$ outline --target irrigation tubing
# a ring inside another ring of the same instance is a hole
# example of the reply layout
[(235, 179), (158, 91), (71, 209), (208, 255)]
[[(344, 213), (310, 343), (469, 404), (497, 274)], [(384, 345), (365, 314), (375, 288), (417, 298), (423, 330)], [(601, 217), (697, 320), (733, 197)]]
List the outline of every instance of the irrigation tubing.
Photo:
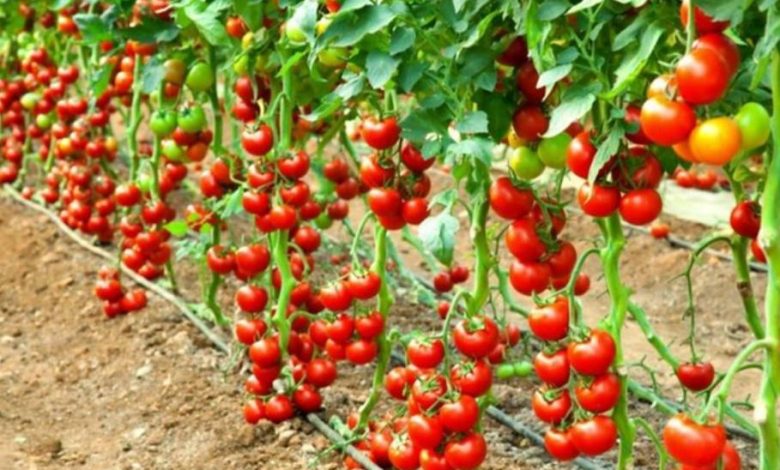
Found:
[[(206, 336), (218, 350), (225, 354), (230, 354), (230, 346), (220, 335), (212, 330), (205, 322), (195, 315), (181, 298), (164, 288), (149, 281), (126, 267), (120, 263), (120, 269), (122, 273), (137, 283), (173, 305), (201, 332)], [(48, 209), (32, 201), (25, 199), (13, 188), (6, 186), (5, 191), (11, 198), (27, 207), (46, 215), (63, 232), (81, 247), (95, 255), (112, 262), (116, 262), (116, 257), (104, 250), (93, 245), (70, 228)], [(341, 435), (327, 424), (320, 416), (314, 413), (309, 413), (305, 417), (318, 431), (367, 470), (383, 470), (363, 453), (354, 447), (347, 444)]]

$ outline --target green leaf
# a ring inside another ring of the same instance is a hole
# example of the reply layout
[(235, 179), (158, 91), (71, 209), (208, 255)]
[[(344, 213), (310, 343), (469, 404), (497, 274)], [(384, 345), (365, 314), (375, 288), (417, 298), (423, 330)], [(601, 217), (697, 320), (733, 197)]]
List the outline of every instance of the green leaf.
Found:
[(92, 93), (92, 99), (95, 100), (106, 90), (110, 82), (113, 71), (113, 67), (110, 63), (106, 63), (95, 73), (90, 75), (89, 80), (90, 86), (90, 90)]
[(391, 8), (386, 5), (370, 5), (360, 9), (343, 14), (339, 13), (320, 39), (324, 43), (331, 41), (334, 46), (341, 47), (351, 46), (362, 40), (366, 35), (375, 33), (381, 30), (390, 24), (397, 15)]
[(572, 5), (566, 0), (546, 0), (538, 7), (537, 19), (540, 21), (551, 21), (556, 19), (563, 15)]
[(616, 35), (613, 41), (612, 48), (613, 51), (619, 51), (627, 46), (636, 42), (636, 38), (640, 31), (647, 23), (648, 14), (645, 14), (651, 9), (644, 9), (642, 12), (631, 24)]
[(146, 17), (142, 23), (136, 26), (124, 29), (117, 30), (121, 36), (128, 40), (134, 40), (143, 43), (159, 43), (172, 41), (178, 37), (180, 30), (174, 22), (158, 20), (157, 18)]
[(426, 62), (412, 61), (404, 61), (401, 65), (399, 72), (398, 82), (404, 92), (410, 92), (421, 78), (430, 65)]
[(780, 15), (778, 12), (777, 8), (771, 8), (768, 12), (764, 34), (756, 45), (753, 55), (753, 59), (759, 63), (767, 57), (771, 55), (780, 40)]
[(473, 111), (463, 116), (455, 125), (455, 129), (459, 132), (465, 134), (471, 134), (488, 133), (488, 118), (486, 113), (482, 111)]
[(342, 3), (338, 13), (337, 14), (339, 15), (359, 9), (372, 4), (371, 0), (347, 0)]
[(479, 74), (474, 81), (474, 85), (479, 89), (491, 92), (495, 90), (495, 86), (498, 78), (496, 70), (493, 68), (484, 71)]
[(184, 6), (183, 11), (186, 17), (189, 18), (206, 41), (213, 46), (222, 46), (229, 43), (230, 39), (225, 29), (224, 23), (221, 18), (222, 12), (231, 5), (226, 1), (214, 1), (204, 8), (205, 3), (201, 0), (190, 0), (190, 2)]
[(189, 230), (188, 223), (184, 220), (180, 219), (176, 219), (164, 225), (163, 228), (167, 231), (173, 236), (179, 238), (186, 236)]
[(465, 157), (469, 160), (476, 160), (482, 162), (488, 169), (491, 165), (493, 156), (493, 143), (487, 139), (476, 137), (463, 140), (448, 147), (445, 162), (450, 164), (454, 163), (460, 158)]
[(159, 87), (163, 80), (165, 72), (162, 63), (162, 59), (160, 55), (155, 55), (149, 62), (143, 65), (142, 82), (142, 91), (146, 94), (150, 94), (159, 89)]
[(88, 14), (80, 13), (73, 16), (73, 20), (77, 25), (83, 41), (87, 45), (95, 45), (103, 41), (112, 39), (111, 25), (106, 23), (101, 17), (95, 14)]
[(318, 4), (317, 0), (305, 0), (296, 7), (292, 16), (289, 21), (299, 26), (304, 34), (308, 43), (313, 45), (315, 41), (315, 29), (316, 25)]
[(233, 7), (238, 15), (246, 24), (251, 32), (261, 28), (262, 24), (262, 16), (263, 8), (262, 10), (263, 0), (233, 0)]
[(409, 49), (413, 45), (416, 38), (416, 34), (414, 30), (410, 28), (399, 28), (394, 31), (390, 41), (389, 53), (392, 55), (396, 55)]
[(401, 60), (394, 57), (384, 52), (377, 51), (373, 51), (368, 54), (366, 61), (366, 73), (369, 82), (374, 89), (383, 87), (387, 82), (395, 73)]
[(537, 88), (546, 87), (546, 92), (545, 97), (549, 95), (553, 89), (553, 85), (568, 75), (571, 71), (574, 64), (568, 63), (569, 64), (559, 65), (540, 74), (537, 83)]
[(452, 207), (458, 196), (458, 191), (455, 189), (448, 189), (437, 194), (432, 198), (429, 204), (429, 207), (432, 207), (436, 205), (440, 205), (446, 208)]
[(600, 87), (596, 84), (591, 84), (584, 86), (574, 86), (568, 90), (562, 98), (561, 103), (551, 112), (549, 128), (543, 137), (549, 137), (557, 135), (564, 131), (569, 125), (578, 120), (590, 111), (596, 100), (596, 95)]
[(447, 122), (442, 120), (441, 113), (438, 113), (433, 110), (421, 109), (413, 109), (401, 123), (403, 137), (416, 143), (421, 143), (425, 141), (428, 134), (432, 133), (442, 135), (447, 134)]
[(614, 98), (625, 90), (640, 74), (646, 65), (659, 40), (664, 33), (664, 29), (659, 23), (651, 23), (641, 36), (638, 47), (633, 54), (627, 55), (615, 72), (616, 78), (615, 84), (606, 97), (608, 99)]
[(750, 2), (743, 0), (696, 0), (695, 3), (696, 7), (700, 8), (707, 14), (717, 20), (731, 20), (736, 24), (741, 20), (742, 12), (748, 7)]
[(425, 248), (430, 252), (442, 263), (448, 266), (452, 263), (454, 251), (455, 239), (455, 235), (460, 227), (459, 221), (448, 212), (443, 212), (438, 215), (427, 219), (419, 226), (419, 236)]
[(571, 14), (591, 8), (602, 3), (605, 0), (583, 0), (568, 10), (567, 14)]
[(484, 93), (479, 93), (474, 97), (480, 109), (484, 111), (488, 116), (488, 128), (491, 138), (495, 141), (500, 141), (505, 137), (511, 124), (511, 120), (515, 105), (510, 101), (499, 94), (489, 92)]
[(621, 126), (613, 126), (605, 140), (598, 145), (598, 149), (595, 156), (588, 175), (588, 183), (593, 184), (602, 168), (617, 152), (619, 148), (621, 140), (624, 135), (624, 128)]

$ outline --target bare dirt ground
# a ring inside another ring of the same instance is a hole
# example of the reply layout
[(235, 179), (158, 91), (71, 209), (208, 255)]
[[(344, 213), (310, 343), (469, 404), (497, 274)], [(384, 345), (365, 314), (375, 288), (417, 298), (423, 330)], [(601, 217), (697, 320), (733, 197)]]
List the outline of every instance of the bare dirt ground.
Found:
[[(278, 427), (263, 425), (253, 428), (245, 425), (240, 414), (242, 377), (231, 370), (231, 362), (217, 351), (171, 307), (150, 294), (150, 305), (139, 313), (106, 321), (91, 291), (97, 270), (104, 262), (78, 248), (44, 217), (0, 197), (0, 300), (0, 442), (0, 469), (55, 468), (124, 469), (232, 468), (291, 469), (306, 468), (329, 443), (300, 418)], [(688, 350), (678, 343), (688, 334), (682, 314), (685, 304), (685, 286), (681, 280), (670, 280), (684, 268), (689, 253), (645, 236), (631, 236), (622, 266), (625, 282), (633, 289), (635, 301), (646, 309), (654, 326), (682, 358)], [(740, 348), (749, 341), (730, 265), (707, 255), (696, 269), (694, 286), (699, 314), (697, 329), (700, 350), (722, 373)], [(485, 430), (492, 451), (484, 468), (568, 469), (572, 466), (549, 463), (543, 451), (502, 427), (490, 422)], [(369, 388), (370, 368), (340, 367), (341, 379), (326, 394), (326, 409), (343, 414), (358, 406)], [(635, 325), (629, 324), (625, 339), (629, 361), (648, 357), (648, 364), (658, 367), (660, 384), (670, 398), (681, 395), (674, 376), (655, 361), (655, 355)], [(495, 393), (509, 413), (532, 424), (528, 403), (532, 384), (515, 381), (497, 386)], [(587, 318), (593, 324), (607, 312), (608, 301), (595, 257), (585, 266), (594, 284), (583, 302)], [(428, 309), (402, 303), (394, 307), (393, 316), (403, 328), (439, 326), (437, 315)], [(583, 218), (571, 217), (565, 234), (582, 250), (597, 234), (594, 225)], [(735, 384), (735, 397), (744, 397), (756, 389), (758, 375), (749, 371)], [(641, 440), (637, 453), (637, 468), (651, 468), (655, 460), (646, 438)], [(673, 234), (696, 239), (704, 228), (671, 220)], [(755, 444), (739, 440), (737, 444), (744, 456), (755, 452)], [(660, 424), (660, 414), (640, 406), (636, 411)], [(763, 291), (764, 275), (754, 275), (756, 293)], [(326, 458), (319, 467), (338, 468), (338, 460)], [(406, 248), (404, 254), (415, 266), (420, 261)], [(633, 377), (648, 382), (641, 370), (630, 370)], [(185, 283), (193, 281), (185, 272)], [(523, 319), (514, 318), (525, 329)]]

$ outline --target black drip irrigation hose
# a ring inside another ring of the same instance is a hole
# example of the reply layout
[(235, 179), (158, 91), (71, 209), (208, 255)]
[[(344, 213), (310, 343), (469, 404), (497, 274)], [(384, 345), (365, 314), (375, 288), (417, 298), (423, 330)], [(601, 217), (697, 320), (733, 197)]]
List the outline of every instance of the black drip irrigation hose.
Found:
[[(120, 269), (122, 273), (157, 296), (173, 305), (221, 352), (225, 354), (230, 354), (230, 347), (224, 339), (191, 311), (185, 302), (179, 297), (163, 287), (149, 281), (131, 270), (120, 264)], [(81, 247), (95, 255), (114, 263), (117, 258), (108, 252), (93, 245), (67, 226), (53, 213), (43, 206), (24, 198), (12, 187), (6, 186), (5, 191), (11, 198), (27, 207), (45, 215), (64, 233)], [(306, 420), (313, 425), (315, 429), (331, 441), (337, 448), (341, 449), (367, 470), (383, 470), (366, 455), (351, 445), (347, 444), (342, 436), (325, 422), (318, 414), (310, 413), (305, 415)]]

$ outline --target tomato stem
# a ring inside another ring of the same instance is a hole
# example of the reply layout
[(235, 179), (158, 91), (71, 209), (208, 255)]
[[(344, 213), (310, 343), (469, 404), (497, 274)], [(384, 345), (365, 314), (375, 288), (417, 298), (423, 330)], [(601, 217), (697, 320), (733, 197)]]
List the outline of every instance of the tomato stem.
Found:
[(619, 261), (626, 242), (620, 219), (616, 213), (603, 220), (602, 224), (606, 238), (606, 245), (601, 251), (601, 257), (609, 295), (611, 299), (611, 309), (608, 323), (610, 332), (615, 342), (616, 350), (614, 365), (621, 383), (621, 393), (612, 415), (620, 435), (619, 444), (620, 448), (617, 468), (623, 470), (631, 467), (633, 445), (636, 435), (636, 428), (629, 418), (628, 409), (628, 380), (623, 369), (622, 329), (626, 319), (630, 293), (628, 288), (622, 282), (619, 270)]
[(773, 153), (766, 155), (768, 169), (766, 183), (762, 197), (761, 227), (759, 234), (759, 242), (767, 257), (768, 271), (768, 279), (765, 298), (765, 324), (766, 338), (769, 344), (763, 362), (763, 374), (759, 395), (754, 412), (754, 418), (759, 427), (761, 470), (777, 470), (780, 466), (780, 428), (777, 417), (777, 403), (780, 392), (780, 51), (775, 49), (772, 56), (771, 77), (773, 108), (772, 117)]
[(138, 152), (138, 143), (137, 136), (142, 118), (141, 109), (141, 104), (142, 86), (141, 82), (142, 58), (139, 54), (134, 54), (133, 85), (133, 90), (130, 114), (130, 127), (127, 137), (130, 161), (130, 181), (135, 181), (138, 172), (140, 160)]
[(214, 134), (212, 150), (217, 156), (221, 156), (224, 152), (223, 141), (223, 136), (222, 113), (219, 102), (217, 86), (218, 86), (218, 64), (214, 47), (207, 44), (208, 56), (208, 61), (212, 71), (213, 82), (209, 91), (209, 97), (212, 109), (214, 124)]
[(473, 200), (474, 206), (471, 215), (471, 237), (475, 252), (476, 257), (475, 268), (475, 283), (474, 288), (467, 303), (467, 315), (470, 317), (476, 315), (482, 308), (487, 301), (490, 293), (489, 284), (489, 274), (493, 261), (490, 252), (486, 230), (486, 224), (488, 212), (488, 204), (485, 190), (485, 192), (481, 193)]

